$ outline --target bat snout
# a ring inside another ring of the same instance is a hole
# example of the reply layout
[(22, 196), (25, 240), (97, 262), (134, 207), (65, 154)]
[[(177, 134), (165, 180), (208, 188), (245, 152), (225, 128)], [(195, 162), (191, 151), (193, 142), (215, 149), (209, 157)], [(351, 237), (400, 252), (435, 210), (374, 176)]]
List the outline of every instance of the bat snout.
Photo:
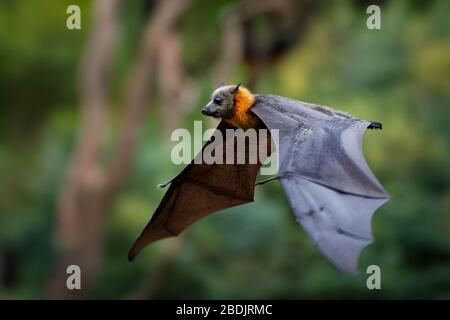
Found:
[(219, 111), (209, 107), (206, 107), (201, 110), (202, 114), (207, 115), (205, 116), (219, 117)]

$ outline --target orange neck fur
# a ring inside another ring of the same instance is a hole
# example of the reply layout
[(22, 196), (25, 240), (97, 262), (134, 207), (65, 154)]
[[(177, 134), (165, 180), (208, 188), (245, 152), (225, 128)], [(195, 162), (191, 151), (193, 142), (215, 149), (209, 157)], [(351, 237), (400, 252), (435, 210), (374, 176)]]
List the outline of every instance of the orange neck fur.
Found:
[(250, 108), (252, 107), (255, 101), (255, 97), (247, 88), (241, 87), (237, 91), (235, 98), (234, 112), (232, 117), (230, 119), (226, 119), (227, 122), (238, 128), (246, 129), (253, 128), (257, 128), (259, 125), (259, 120), (255, 115), (250, 112)]

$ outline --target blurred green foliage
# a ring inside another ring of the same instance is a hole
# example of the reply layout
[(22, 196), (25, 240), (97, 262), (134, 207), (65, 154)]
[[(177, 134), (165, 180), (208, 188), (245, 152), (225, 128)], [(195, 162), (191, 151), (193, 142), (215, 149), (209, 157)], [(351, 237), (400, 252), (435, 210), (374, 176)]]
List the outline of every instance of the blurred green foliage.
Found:
[[(382, 6), (382, 30), (370, 31), (365, 27), (366, 9), (349, 1), (321, 5), (301, 41), (280, 61), (262, 74), (254, 91), (277, 94), (305, 101), (328, 105), (384, 124), (384, 131), (367, 132), (364, 147), (367, 161), (393, 198), (373, 217), (373, 231), (376, 242), (364, 250), (360, 264), (361, 275), (354, 278), (342, 274), (326, 260), (296, 223), (281, 189), (275, 181), (258, 188), (255, 203), (217, 213), (198, 222), (185, 232), (181, 250), (164, 269), (156, 297), (167, 298), (450, 298), (450, 2), (438, 0), (420, 5), (403, 1), (390, 1)], [(91, 1), (77, 1), (83, 12), (82, 31), (68, 31), (65, 27), (65, 9), (73, 1), (0, 1), (0, 254), (4, 261), (0, 292), (2, 298), (43, 298), (55, 253), (52, 246), (56, 202), (79, 125), (79, 101), (76, 83), (77, 68), (90, 23)], [(160, 111), (165, 106), (152, 104), (147, 115), (132, 173), (110, 210), (104, 260), (91, 298), (125, 298), (154, 278), (163, 248), (173, 240), (161, 241), (147, 248), (133, 264), (126, 260), (127, 252), (136, 235), (147, 222), (165, 191), (154, 188), (181, 169), (169, 162), (171, 143), (161, 126)], [(197, 0), (181, 23), (185, 68), (200, 86), (202, 98), (206, 98), (216, 84), (211, 83), (211, 66), (220, 51), (221, 39), (219, 17), (230, 1)], [(114, 100), (119, 100), (127, 72), (134, 60), (139, 37), (145, 21), (143, 1), (134, 1), (123, 8), (120, 41), (115, 58), (113, 77)], [(368, 291), (365, 270), (370, 263), (380, 265), (382, 272), (382, 290)], [(198, 105), (185, 119), (185, 127), (192, 128), (192, 120), (201, 118), (199, 111), (204, 101), (198, 101)], [(235, 71), (233, 80), (245, 83), (247, 70), (242, 66), (231, 66)], [(112, 126), (110, 135), (112, 140), (117, 130)]]

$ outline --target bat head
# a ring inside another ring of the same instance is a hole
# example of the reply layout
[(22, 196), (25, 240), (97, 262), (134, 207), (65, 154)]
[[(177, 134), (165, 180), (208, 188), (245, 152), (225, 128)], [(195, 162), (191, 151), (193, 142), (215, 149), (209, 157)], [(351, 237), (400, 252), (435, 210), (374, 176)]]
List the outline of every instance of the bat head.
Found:
[(222, 118), (227, 119), (232, 117), (234, 112), (235, 100), (237, 94), (239, 90), (240, 84), (236, 85), (223, 85), (216, 89), (213, 93), (207, 105), (201, 110), (204, 115), (211, 116), (217, 118)]

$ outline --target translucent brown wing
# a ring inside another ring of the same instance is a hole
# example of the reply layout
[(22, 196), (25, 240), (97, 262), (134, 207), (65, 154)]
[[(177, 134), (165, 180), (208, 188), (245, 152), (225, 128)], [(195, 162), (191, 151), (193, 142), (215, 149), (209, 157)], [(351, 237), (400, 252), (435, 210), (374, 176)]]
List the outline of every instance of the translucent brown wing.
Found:
[[(194, 160), (174, 179), (155, 212), (152, 218), (135, 242), (128, 255), (130, 261), (146, 246), (159, 239), (178, 235), (191, 224), (210, 214), (223, 209), (254, 201), (254, 190), (255, 180), (262, 163), (249, 164), (249, 141), (246, 139), (245, 158), (245, 164), (194, 164)], [(222, 121), (217, 128), (225, 138), (225, 130), (233, 127)], [(227, 139), (221, 144), (224, 156), (231, 148), (227, 146)], [(234, 147), (235, 159), (237, 159), (237, 149), (235, 143)], [(211, 139), (203, 148), (210, 144)], [(201, 157), (200, 153), (196, 158)]]

